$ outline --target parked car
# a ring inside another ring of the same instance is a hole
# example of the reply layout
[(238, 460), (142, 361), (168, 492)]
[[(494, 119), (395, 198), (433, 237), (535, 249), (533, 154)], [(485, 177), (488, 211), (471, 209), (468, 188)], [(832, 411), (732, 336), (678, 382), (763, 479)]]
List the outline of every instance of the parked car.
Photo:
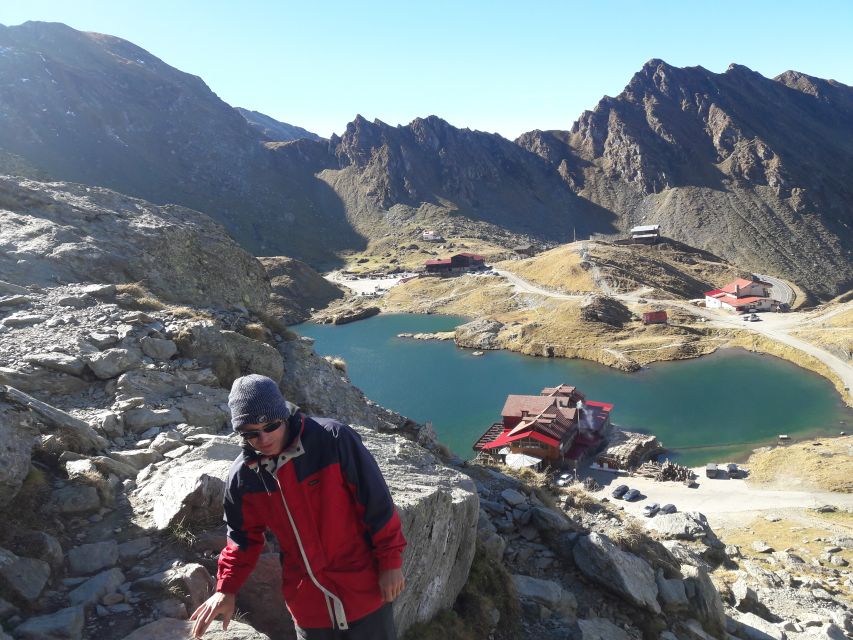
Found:
[(652, 517), (656, 515), (660, 509), (659, 503), (651, 503), (644, 507), (642, 512), (645, 517)]
[(714, 463), (708, 463), (706, 466), (706, 476), (709, 478), (716, 478), (718, 474), (718, 466)]
[(749, 319), (751, 322), (760, 321), (761, 319), (757, 314), (753, 313), (749, 316)]
[(612, 497), (617, 499), (621, 499), (629, 490), (628, 486), (623, 484), (616, 487), (612, 492)]
[(627, 501), (633, 501), (639, 499), (640, 495), (641, 495), (639, 489), (630, 489), (623, 495), (623, 499)]
[(562, 473), (559, 477), (556, 483), (558, 487), (565, 487), (571, 482), (572, 478), (572, 474), (568, 473)]
[(677, 509), (674, 504), (668, 503), (660, 508), (660, 513), (665, 514), (669, 514), (676, 513)]
[(729, 463), (726, 468), (729, 478), (736, 478), (740, 477), (740, 470), (737, 465), (738, 464), (733, 463)]

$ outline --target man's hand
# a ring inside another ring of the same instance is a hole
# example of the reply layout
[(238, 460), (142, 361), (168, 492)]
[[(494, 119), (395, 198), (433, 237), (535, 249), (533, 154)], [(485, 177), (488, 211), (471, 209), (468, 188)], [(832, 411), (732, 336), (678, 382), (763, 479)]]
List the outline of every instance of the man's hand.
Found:
[(190, 617), (190, 619), (195, 621), (192, 630), (192, 637), (197, 639), (202, 637), (210, 624), (218, 615), (222, 615), (222, 628), (226, 631), (235, 611), (236, 599), (235, 594), (216, 592), (200, 605)]
[(382, 597), (387, 602), (391, 602), (398, 597), (405, 587), (405, 579), (401, 569), (397, 568), (380, 572), (379, 577), (379, 585)]

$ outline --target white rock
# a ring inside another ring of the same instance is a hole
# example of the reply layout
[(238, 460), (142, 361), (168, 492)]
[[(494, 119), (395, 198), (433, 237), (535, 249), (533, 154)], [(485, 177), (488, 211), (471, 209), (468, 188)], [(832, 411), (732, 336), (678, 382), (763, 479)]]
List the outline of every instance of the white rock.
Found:
[(517, 506), (525, 503), (527, 499), (525, 495), (511, 488), (507, 488), (501, 492), (501, 496), (509, 505), (513, 506)]

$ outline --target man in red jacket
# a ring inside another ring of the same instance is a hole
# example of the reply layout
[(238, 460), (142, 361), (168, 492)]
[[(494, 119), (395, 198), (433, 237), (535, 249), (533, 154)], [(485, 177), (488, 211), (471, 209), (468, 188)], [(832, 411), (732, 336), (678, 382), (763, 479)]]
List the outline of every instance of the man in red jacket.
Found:
[(216, 592), (192, 614), (194, 638), (201, 638), (211, 622), (220, 614), (226, 629), (234, 613), (236, 594), (254, 568), (265, 543), (264, 532), (271, 529), (280, 543), (283, 572), (282, 591), (300, 640), (392, 640), (396, 639), (391, 604), (406, 585), (401, 568), (406, 543), (392, 498), (376, 462), (353, 429), (335, 420), (309, 417), (284, 400), (275, 382), (266, 376), (250, 375), (236, 379), (229, 396), (232, 424), (246, 445), (229, 472), (224, 502), (225, 518), (228, 528), (228, 543), (219, 556)]

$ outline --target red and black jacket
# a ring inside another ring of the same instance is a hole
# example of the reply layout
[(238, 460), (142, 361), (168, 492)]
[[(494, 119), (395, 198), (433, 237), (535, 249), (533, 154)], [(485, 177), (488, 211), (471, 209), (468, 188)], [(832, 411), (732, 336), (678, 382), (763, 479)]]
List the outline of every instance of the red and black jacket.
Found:
[(228, 477), (224, 504), (229, 542), (219, 557), (217, 591), (235, 594), (253, 570), (264, 545), (264, 530), (269, 529), (277, 536), (282, 554), (283, 579), (282, 590), (287, 606), (298, 627), (347, 629), (348, 623), (370, 614), (384, 605), (378, 585), (378, 572), (401, 567), (406, 542), (392, 498), (377, 463), (352, 428), (334, 420), (308, 417), (296, 411), (287, 422), (289, 433), (284, 451), (276, 458), (264, 458), (248, 448), (233, 464)]

